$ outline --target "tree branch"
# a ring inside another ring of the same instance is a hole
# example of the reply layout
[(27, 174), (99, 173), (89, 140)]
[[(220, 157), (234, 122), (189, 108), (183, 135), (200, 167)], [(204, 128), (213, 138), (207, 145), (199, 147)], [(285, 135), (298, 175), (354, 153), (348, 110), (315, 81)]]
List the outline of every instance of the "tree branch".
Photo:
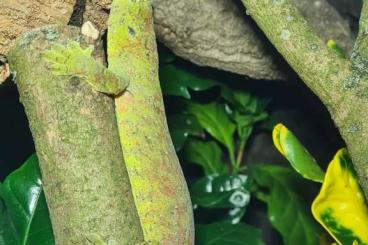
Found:
[(353, 69), (355, 73), (360, 76), (367, 76), (368, 74), (368, 19), (368, 2), (367, 0), (363, 0), (363, 4), (361, 12), (360, 20), (359, 25), (359, 31), (358, 36), (355, 43), (354, 48), (352, 55), (352, 59)]
[(315, 94), (319, 97), (329, 110), (333, 119), (346, 143), (353, 160), (354, 166), (359, 178), (360, 183), (367, 199), (368, 199), (368, 125), (366, 118), (368, 118), (368, 78), (367, 74), (368, 46), (367, 34), (368, 14), (368, 6), (366, 0), (364, 2), (360, 24), (360, 30), (351, 62), (332, 53), (321, 40), (317, 37), (312, 29), (300, 15), (293, 4), (293, 0), (241, 0), (262, 30), (283, 56)]
[(143, 234), (131, 191), (128, 175), (123, 160), (112, 99), (100, 93), (94, 92), (86, 82), (74, 77), (52, 75), (45, 62), (42, 58), (44, 51), (49, 48), (55, 41), (65, 43), (71, 40), (81, 39), (78, 28), (61, 28), (49, 27), (26, 33), (8, 55), (12, 70), (16, 71), (18, 90), (28, 118), (36, 149), (42, 174), (43, 186), (49, 208), (56, 244), (87, 244), (87, 239), (93, 234), (97, 234), (106, 241), (113, 241), (117, 244), (132, 244), (143, 242)]
[(330, 104), (335, 104), (337, 98), (330, 93), (335, 87), (350, 74), (350, 62), (337, 56), (327, 48), (326, 44), (316, 35), (314, 31), (305, 19), (301, 15), (295, 6), (293, 0), (241, 0), (247, 9), (247, 13), (249, 13), (273, 44), (286, 60), (305, 82), (307, 86), (323, 100), (327, 106)]

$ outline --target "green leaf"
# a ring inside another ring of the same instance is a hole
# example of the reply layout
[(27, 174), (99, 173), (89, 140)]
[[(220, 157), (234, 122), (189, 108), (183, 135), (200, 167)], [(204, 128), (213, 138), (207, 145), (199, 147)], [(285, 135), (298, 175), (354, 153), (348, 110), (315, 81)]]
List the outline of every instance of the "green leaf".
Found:
[(341, 47), (339, 47), (335, 41), (331, 39), (327, 41), (327, 46), (337, 57), (342, 58), (346, 58), (343, 51)]
[(223, 105), (216, 103), (204, 104), (200, 104), (190, 103), (188, 106), (188, 112), (195, 115), (200, 125), (212, 136), (221, 143), (225, 145), (229, 151), (230, 157), (233, 157), (234, 152), (234, 148), (233, 135), (237, 126), (232, 122), (227, 114)]
[(246, 212), (246, 208), (231, 208), (233, 209), (229, 209), (226, 215), (223, 219), (220, 219), (224, 222), (227, 222), (233, 224), (238, 224)]
[(258, 122), (262, 121), (268, 118), (268, 113), (264, 112), (260, 112), (259, 114), (243, 114), (237, 111), (234, 111), (231, 115), (235, 123), (236, 121), (237, 128), (237, 132), (240, 139), (247, 139), (250, 135), (252, 131), (254, 124)]
[[(17, 237), (17, 242), (10, 242), (6, 240), (6, 244), (46, 245), (54, 245), (54, 239), (50, 220), (45, 198), (42, 189), (41, 175), (39, 171), (38, 162), (36, 155), (32, 155), (22, 166), (6, 178), (0, 189), (0, 193), (4, 203), (5, 204), (1, 214), (1, 222), (0, 233), (6, 239)], [(4, 216), (7, 221), (3, 221)]]
[(200, 179), (191, 186), (190, 191), (192, 199), (193, 204), (201, 207), (210, 208), (245, 208), (248, 204), (250, 200), (250, 196), (249, 192), (246, 187), (247, 181), (247, 176), (241, 175), (223, 174), (225, 175), (213, 175), (204, 177)]
[(258, 122), (262, 121), (268, 118), (268, 114), (264, 110), (267, 104), (268, 104), (268, 100), (258, 98), (245, 91), (234, 91), (224, 86), (223, 85), (221, 92), (222, 97), (229, 102), (232, 107), (227, 107), (231, 116), (232, 120), (236, 123), (237, 127), (237, 132), (240, 139), (245, 144), (252, 131), (254, 124)]
[(207, 175), (218, 174), (222, 174), (226, 173), (226, 166), (222, 163), (221, 158), (222, 151), (221, 150), (217, 143), (212, 141), (208, 142), (204, 142), (197, 140), (190, 140), (186, 146), (185, 149), (187, 160), (190, 162), (195, 163), (203, 167), (206, 176)]
[(222, 86), (221, 92), (221, 96), (232, 105), (236, 108), (233, 108), (243, 114), (257, 114), (262, 113), (265, 109), (269, 102), (269, 100), (267, 99), (261, 99), (257, 97), (252, 95), (249, 93), (244, 91), (234, 90), (229, 89), (228, 87)]
[(195, 244), (198, 245), (262, 245), (264, 244), (261, 238), (261, 231), (258, 229), (249, 225), (243, 223), (235, 224), (235, 225), (224, 222), (221, 222), (204, 225), (200, 224), (196, 225), (196, 239)]
[(16, 232), (15, 228), (12, 223), (10, 219), (9, 215), (1, 199), (0, 205), (1, 209), (0, 210), (0, 245), (15, 244), (13, 245), (19, 244), (19, 241)]
[(240, 111), (246, 110), (249, 112), (249, 110), (247, 110), (247, 106), (251, 103), (253, 99), (250, 93), (243, 91), (232, 90), (227, 87), (223, 86), (221, 89), (221, 96), (231, 104), (236, 107), (234, 108)]
[(191, 98), (188, 88), (189, 88), (195, 91), (201, 91), (206, 90), (215, 86), (218, 86), (218, 82), (214, 80), (210, 79), (203, 78), (194, 74), (183, 69), (170, 64), (161, 67), (159, 72), (161, 84), (162, 91), (164, 95), (168, 95), (179, 96), (189, 99)]
[(320, 192), (312, 204), (312, 212), (314, 216), (323, 227), (341, 244), (353, 244), (354, 241), (361, 245), (368, 245), (368, 239), (367, 229), (368, 225), (368, 209), (367, 204), (360, 186), (350, 157), (346, 149), (340, 149), (337, 153), (329, 165)]
[(194, 135), (199, 134), (202, 130), (202, 129), (197, 120), (193, 115), (183, 114), (174, 114), (176, 115), (172, 115), (168, 116), (168, 124), (171, 137), (176, 151), (179, 151), (182, 147), (187, 139), (189, 135)]
[(259, 166), (251, 167), (251, 176), (259, 187), (269, 189), (269, 195), (267, 196), (268, 216), (271, 223), (275, 228), (282, 235), (285, 245), (295, 245), (296, 243), (300, 245), (312, 245), (319, 244), (319, 241), (321, 233), (321, 228), (314, 220), (310, 211), (310, 203), (304, 199), (306, 195), (306, 190), (311, 189), (311, 183), (306, 181), (297, 174), (291, 169), (273, 165), (263, 165)]
[(278, 150), (290, 163), (295, 170), (301, 175), (305, 178), (314, 181), (322, 183), (324, 178), (324, 173), (316, 161), (293, 134), (292, 132), (287, 129), (283, 124), (279, 124), (275, 126), (272, 135), (274, 144)]
[(254, 117), (250, 115), (242, 115), (237, 112), (236, 111), (233, 115), (233, 120), (236, 122), (237, 132), (240, 139), (246, 142), (253, 130), (253, 126), (254, 122), (253, 119)]

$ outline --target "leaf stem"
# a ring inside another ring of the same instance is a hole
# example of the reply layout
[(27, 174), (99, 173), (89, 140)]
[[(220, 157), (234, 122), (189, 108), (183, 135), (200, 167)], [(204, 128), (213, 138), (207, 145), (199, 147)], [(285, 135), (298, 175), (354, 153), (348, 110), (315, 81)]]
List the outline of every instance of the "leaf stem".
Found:
[(248, 166), (242, 166), (238, 168), (238, 173), (243, 172), (245, 172), (248, 168)]
[(235, 159), (235, 155), (233, 150), (229, 148), (226, 149), (228, 149), (228, 153), (229, 155), (232, 168), (233, 172), (235, 173), (239, 172), (238, 171), (239, 166), (238, 166), (236, 161)]
[(241, 162), (243, 158), (245, 145), (247, 140), (247, 138), (242, 138), (244, 139), (241, 139), (238, 151), (236, 160), (237, 168), (239, 169)]

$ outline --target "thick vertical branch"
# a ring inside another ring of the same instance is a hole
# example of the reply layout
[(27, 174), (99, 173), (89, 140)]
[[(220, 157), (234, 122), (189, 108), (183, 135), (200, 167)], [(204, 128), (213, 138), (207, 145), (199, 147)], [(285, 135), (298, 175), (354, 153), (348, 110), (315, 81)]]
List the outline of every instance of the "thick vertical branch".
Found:
[(54, 41), (65, 43), (71, 40), (79, 40), (78, 29), (59, 29), (52, 26), (35, 31), (26, 33), (9, 55), (12, 69), (16, 72), (17, 83), (21, 98), (26, 110), (40, 163), (45, 193), (50, 212), (56, 243), (65, 245), (72, 244), (90, 244), (86, 238), (100, 236), (106, 243), (123, 244), (135, 244), (143, 241), (143, 235), (134, 203), (119, 141), (112, 99), (102, 94), (93, 91), (86, 83), (75, 78), (59, 77), (54, 77), (42, 59), (42, 53)]
[(108, 52), (109, 68), (117, 74), (126, 74), (129, 78), (130, 84), (125, 93), (121, 96), (115, 99), (117, 116), (121, 142), (127, 169), (133, 189), (133, 193), (146, 240), (156, 240), (163, 244), (174, 244), (187, 245), (194, 243), (194, 233), (192, 208), (189, 194), (185, 180), (169, 134), (158, 76), (158, 61), (155, 35), (153, 25), (151, 0), (115, 0), (113, 4), (109, 19), (108, 46)]

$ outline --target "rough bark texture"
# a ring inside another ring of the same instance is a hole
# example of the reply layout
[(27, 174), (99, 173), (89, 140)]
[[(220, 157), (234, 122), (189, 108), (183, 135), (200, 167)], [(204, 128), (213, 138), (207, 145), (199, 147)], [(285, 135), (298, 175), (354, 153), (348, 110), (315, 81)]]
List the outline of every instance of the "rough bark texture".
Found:
[(317, 95), (323, 100), (329, 100), (330, 103), (338, 102), (340, 98), (331, 95), (331, 91), (333, 92), (338, 84), (341, 77), (346, 78), (350, 73), (350, 64), (348, 60), (339, 57), (329, 50), (323, 40), (319, 38), (310, 25), (302, 16), (294, 4), (294, 0), (263, 0), (259, 1), (253, 0), (242, 0), (247, 7), (248, 11), (271, 42), (284, 57), (296, 72)]
[(96, 26), (100, 32), (104, 32), (106, 30), (107, 26), (107, 20), (109, 15), (109, 11), (111, 6), (112, 0), (87, 0), (86, 3), (85, 7), (85, 11), (83, 15), (83, 22), (88, 21), (90, 21), (96, 25)]
[(155, 28), (158, 39), (171, 49), (174, 53), (199, 65), (210, 66), (229, 71), (250, 76), (254, 78), (275, 79), (281, 78), (282, 75), (276, 65), (270, 52), (268, 52), (264, 41), (257, 35), (256, 30), (249, 19), (243, 18), (243, 10), (232, 1), (226, 0), (189, 0), (185, 1), (177, 0), (154, 0)]
[(116, 74), (127, 76), (130, 82), (126, 92), (115, 99), (116, 111), (121, 143), (123, 149), (125, 162), (129, 175), (135, 201), (146, 240), (154, 240), (163, 245), (189, 245), (194, 244), (194, 227), (192, 206), (189, 193), (168, 129), (158, 75), (158, 62), (156, 40), (154, 31), (151, 1), (114, 0), (109, 20), (108, 45), (107, 49), (109, 65), (109, 69)]
[[(259, 79), (280, 79), (282, 75), (277, 67), (277, 62), (264, 41), (257, 32), (256, 28), (250, 20), (244, 17), (244, 13), (235, 1), (223, 0), (154, 0), (156, 32), (159, 39), (177, 54), (199, 65), (210, 66)], [(297, 5), (316, 30), (320, 33), (325, 41), (331, 38), (335, 39), (344, 49), (348, 54), (352, 47), (352, 39), (348, 25), (330, 5), (324, 0), (315, 1), (305, 0), (296, 0)]]
[[(241, 74), (257, 79), (282, 79), (283, 75), (279, 68), (275, 59), (274, 54), (249, 18), (247, 18), (236, 0), (154, 0), (155, 20), (155, 28), (158, 39), (180, 56), (202, 66), (208, 66)], [(310, 20), (314, 27), (321, 35), (325, 41), (331, 38), (335, 39), (344, 49), (347, 53), (351, 52), (352, 40), (347, 21), (343, 20), (334, 8), (329, 5), (326, 0), (311, 1), (307, 0), (297, 0), (296, 3), (308, 20)], [(0, 16), (0, 53), (5, 53), (11, 43), (7, 40), (16, 38), (22, 31), (38, 25), (37, 21), (41, 22), (45, 19), (39, 20), (38, 11), (31, 11), (35, 9), (46, 9), (42, 12), (54, 13), (59, 10), (52, 5), (48, 4), (46, 0), (42, 1), (42, 5), (30, 1), (31, 8), (24, 8), (16, 4), (10, 8), (10, 4), (21, 0), (14, 1), (0, 0), (5, 1), (6, 11)], [(101, 32), (106, 31), (107, 21), (111, 0), (98, 1), (94, 0), (78, 0), (75, 9), (76, 14), (72, 24), (79, 25), (88, 20), (94, 23)], [(71, 15), (58, 12), (55, 16), (65, 18)], [(53, 23), (53, 19), (47, 15), (46, 21)], [(72, 0), (68, 0), (68, 10), (69, 14)], [(14, 19), (25, 20), (20, 22)], [(24, 13), (24, 9), (30, 12)], [(8, 25), (11, 21), (12, 26)], [(65, 3), (57, 3), (61, 5)], [(83, 16), (83, 20), (79, 19)]]
[(353, 47), (353, 36), (350, 30), (348, 21), (342, 19), (338, 12), (325, 0), (295, 0), (296, 7), (298, 8), (302, 15), (310, 24), (314, 29), (319, 36), (326, 42), (330, 39), (332, 39), (336, 41), (339, 47), (343, 49), (349, 57)]
[(337, 56), (327, 49), (322, 41), (313, 31), (297, 10), (292, 0), (242, 0), (244, 4), (250, 11), (251, 15), (270, 40), (307, 85), (321, 100), (329, 110), (333, 119), (348, 147), (363, 190), (367, 199), (368, 195), (368, 146), (367, 142), (368, 132), (368, 124), (366, 120), (368, 116), (368, 64), (367, 59), (368, 55), (367, 33), (368, 5), (366, 1), (363, 10), (360, 30), (351, 61)]
[(107, 243), (114, 242), (118, 244), (135, 244), (144, 240), (133, 198), (127, 172), (124, 165), (112, 99), (100, 93), (94, 92), (86, 83), (75, 78), (54, 77), (42, 59), (42, 52), (49, 47), (53, 41), (64, 42), (80, 39), (77, 28), (69, 29), (59, 29), (55, 27), (48, 27), (26, 33), (11, 52), (9, 57), (12, 68), (16, 73), (18, 89), (20, 93), (21, 100), (26, 110), (40, 163), (46, 197), (50, 212), (56, 243), (64, 245), (73, 244), (90, 244), (87, 240), (88, 235), (99, 234)]
[(31, 0), (33, 1), (25, 0), (0, 0), (1, 11), (0, 18), (0, 54), (6, 54), (13, 45), (18, 37), (23, 33), (35, 28), (43, 26), (47, 24), (67, 24), (71, 16), (75, 2), (75, 0), (60, 0), (56, 1), (52, 0)]
[[(202, 66), (208, 66), (248, 76), (257, 79), (282, 79), (283, 75), (279, 68), (272, 52), (249, 19), (245, 18), (236, 1), (222, 0), (154, 0), (155, 18), (155, 28), (158, 39), (170, 48), (178, 55), (195, 63)], [(69, 0), (55, 2), (47, 0), (41, 2), (29, 1), (25, 4), (21, 0), (14, 1), (3, 0), (5, 7), (0, 19), (0, 53), (6, 54), (16, 38), (23, 32), (46, 23), (67, 23), (69, 19), (75, 1)], [(333, 38), (349, 53), (352, 46), (351, 34), (348, 25), (330, 5), (324, 0), (310, 2), (309, 0), (296, 0), (298, 6), (325, 40)], [(76, 25), (80, 24), (88, 20), (94, 22), (100, 31), (105, 31), (107, 26), (108, 11), (112, 0), (88, 0), (86, 1), (77, 1), (75, 10), (84, 16), (83, 21), (78, 21), (78, 16), (73, 20)]]

